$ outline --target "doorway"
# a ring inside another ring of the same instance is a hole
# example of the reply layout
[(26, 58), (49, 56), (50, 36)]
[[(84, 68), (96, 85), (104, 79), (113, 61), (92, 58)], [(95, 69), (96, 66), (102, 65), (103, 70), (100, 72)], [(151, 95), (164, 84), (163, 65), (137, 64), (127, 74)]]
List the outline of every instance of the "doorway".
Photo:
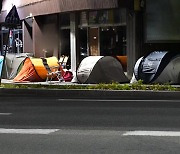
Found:
[(91, 56), (99, 56), (100, 55), (99, 46), (99, 28), (89, 28), (89, 52)]

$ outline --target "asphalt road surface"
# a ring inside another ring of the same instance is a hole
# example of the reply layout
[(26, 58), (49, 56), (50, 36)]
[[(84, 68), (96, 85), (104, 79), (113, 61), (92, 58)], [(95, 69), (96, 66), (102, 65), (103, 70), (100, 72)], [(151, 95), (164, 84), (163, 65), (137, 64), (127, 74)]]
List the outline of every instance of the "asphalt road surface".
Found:
[(107, 154), (162, 154), (179, 154), (180, 148), (180, 100), (153, 100), (115, 100), (69, 99), (52, 99), (16, 97), (10, 98), (6, 98), (0, 97), (0, 153), (3, 154), (80, 154)]

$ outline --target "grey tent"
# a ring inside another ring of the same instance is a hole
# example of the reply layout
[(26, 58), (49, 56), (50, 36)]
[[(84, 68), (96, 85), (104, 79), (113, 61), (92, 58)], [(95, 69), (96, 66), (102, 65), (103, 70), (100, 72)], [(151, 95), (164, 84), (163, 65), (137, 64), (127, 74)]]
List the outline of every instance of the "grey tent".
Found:
[(77, 73), (77, 78), (80, 83), (107, 83), (116, 82), (123, 83), (130, 82), (124, 73), (121, 63), (115, 58), (110, 56), (104, 56), (106, 57), (100, 56), (90, 56), (85, 58), (84, 58), (78, 68)]
[(156, 78), (158, 79), (155, 79), (153, 83), (165, 83), (176, 84), (180, 84), (180, 55), (179, 55), (175, 57), (168, 63), (168, 64), (164, 69), (161, 74)]
[(17, 52), (17, 54), (13, 53), (15, 54), (11, 53), (7, 53), (6, 56), (4, 68), (3, 74), (3, 78), (10, 79), (14, 79), (14, 78), (17, 74), (19, 68), (21, 64), (22, 64), (26, 57), (31, 56), (33, 55), (30, 53), (22, 53), (18, 54)]
[(153, 52), (152, 52), (148, 55), (140, 58), (136, 63), (134, 69), (134, 75), (137, 81), (138, 80), (142, 79), (144, 83), (167, 83), (176, 84), (180, 83), (180, 60), (180, 54), (177, 53), (179, 52), (161, 51), (155, 51)]

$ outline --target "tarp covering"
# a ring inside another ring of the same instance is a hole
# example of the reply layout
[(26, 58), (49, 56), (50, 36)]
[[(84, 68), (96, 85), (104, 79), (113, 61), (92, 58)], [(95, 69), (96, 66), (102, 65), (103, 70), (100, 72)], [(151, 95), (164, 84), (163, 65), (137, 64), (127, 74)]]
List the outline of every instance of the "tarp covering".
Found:
[[(21, 82), (25, 81), (34, 82), (44, 81), (47, 77), (48, 72), (45, 67), (41, 58), (28, 58), (30, 57), (26, 58), (23, 66), (21, 70), (18, 74), (14, 79), (13, 81), (17, 82)], [(49, 66), (49, 67), (58, 66), (59, 66), (58, 61), (59, 60), (55, 57), (48, 57), (50, 58), (46, 58), (47, 62)]]
[(180, 65), (179, 56), (177, 52), (161, 51), (154, 51), (148, 55), (140, 58), (136, 63), (134, 69), (134, 73), (136, 80), (143, 80), (144, 83), (175, 83), (179, 82), (178, 80), (180, 72), (179, 65)]
[(84, 58), (78, 68), (77, 73), (77, 78), (80, 83), (104, 83), (119, 82), (121, 83), (130, 82), (124, 73), (121, 63), (115, 58), (110, 56), (104, 56), (106, 57), (100, 56), (90, 56), (85, 58)]

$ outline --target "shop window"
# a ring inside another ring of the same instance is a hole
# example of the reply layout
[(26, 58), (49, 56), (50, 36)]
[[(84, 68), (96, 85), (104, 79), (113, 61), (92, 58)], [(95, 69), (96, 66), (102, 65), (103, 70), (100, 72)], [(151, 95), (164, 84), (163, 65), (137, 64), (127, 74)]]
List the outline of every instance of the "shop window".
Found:
[(124, 26), (119, 26), (117, 27), (101, 27), (100, 34), (100, 55), (103, 56), (113, 56), (117, 58), (121, 63), (124, 71), (126, 72), (127, 70), (127, 62), (126, 45), (126, 27)]
[(113, 13), (110, 9), (110, 11), (108, 10), (104, 10), (102, 11), (90, 11), (89, 14), (89, 24), (105, 24), (112, 23), (113, 21)]
[(70, 57), (68, 58), (67, 66), (70, 66), (70, 58), (71, 58), (70, 55), (70, 29), (62, 29), (61, 32), (61, 53), (59, 54)]
[(95, 11), (90, 11), (89, 14), (89, 25), (98, 24), (118, 24), (125, 25), (126, 23), (126, 10), (125, 8), (122, 8), (118, 9), (107, 10)]
[(65, 14), (61, 14), (59, 20), (60, 18), (59, 22), (60, 20), (60, 27), (61, 25), (60, 30), (61, 42), (60, 53), (61, 57), (62, 55), (70, 57), (68, 59), (67, 65), (67, 69), (69, 69), (71, 65), (71, 58), (70, 54), (71, 56), (70, 51), (71, 51), (70, 46), (70, 14), (68, 13), (63, 13)]
[(79, 23), (77, 23), (81, 25), (79, 26), (88, 26), (88, 17), (87, 12), (81, 12), (80, 14)]
[(126, 34), (125, 27), (102, 27), (100, 31), (100, 55), (105, 56), (119, 56), (126, 55)]
[(79, 60), (81, 61), (86, 57), (88, 56), (88, 50), (87, 45), (88, 47), (87, 43), (88, 45), (87, 36), (88, 38), (87, 33), (87, 28), (80, 28), (79, 31), (79, 40), (80, 54)]
[[(23, 52), (23, 48), (22, 33), (22, 29), (14, 29), (9, 31), (8, 29), (2, 29), (1, 34), (1, 54), (3, 54), (3, 53), (7, 48), (7, 52), (10, 53), (21, 53)], [(8, 38), (8, 43), (7, 41)]]

